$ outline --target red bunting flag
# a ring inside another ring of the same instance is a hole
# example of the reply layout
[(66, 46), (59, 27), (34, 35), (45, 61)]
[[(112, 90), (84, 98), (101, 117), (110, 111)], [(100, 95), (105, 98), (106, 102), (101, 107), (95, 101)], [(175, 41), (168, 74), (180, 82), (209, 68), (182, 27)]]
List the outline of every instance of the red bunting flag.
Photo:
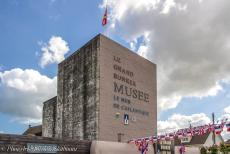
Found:
[(160, 137), (159, 137), (161, 141), (165, 141), (166, 140), (165, 135), (160, 135)]
[(211, 124), (190, 128), (181, 129), (177, 130), (177, 132), (164, 134), (162, 135), (151, 136), (142, 138), (134, 139), (131, 140), (127, 143), (135, 143), (138, 148), (139, 151), (141, 151), (141, 154), (146, 154), (148, 150), (148, 144), (151, 140), (152, 143), (159, 141), (172, 140), (177, 136), (180, 139), (184, 137), (185, 136), (190, 136), (190, 137), (198, 135), (203, 135), (207, 133), (211, 133), (213, 130), (216, 135), (220, 135), (222, 132), (224, 127), (226, 126), (228, 132), (230, 132), (230, 121), (224, 120), (221, 122), (221, 124)]
[(102, 26), (105, 26), (107, 23), (107, 5), (106, 8), (102, 21)]
[(138, 150), (142, 153), (140, 154), (147, 154), (148, 148), (148, 142), (145, 141), (147, 140), (143, 139), (138, 146)]
[(208, 131), (209, 133), (213, 131), (214, 131), (214, 125), (210, 124), (209, 123)]
[(183, 138), (183, 133), (181, 132), (177, 132), (177, 135), (179, 139)]
[(200, 128), (199, 135), (204, 135), (205, 134), (205, 130), (202, 126), (202, 128)]
[(174, 140), (175, 134), (176, 133), (170, 133), (169, 136), (170, 140)]
[(187, 129), (186, 132), (186, 136), (189, 137), (193, 136), (192, 130), (191, 129)]
[(226, 124), (227, 131), (230, 132), (230, 122)]
[(155, 142), (157, 141), (157, 136), (152, 136), (152, 141)]
[(220, 135), (223, 130), (224, 129), (220, 126), (222, 125), (216, 125), (214, 126), (216, 135)]

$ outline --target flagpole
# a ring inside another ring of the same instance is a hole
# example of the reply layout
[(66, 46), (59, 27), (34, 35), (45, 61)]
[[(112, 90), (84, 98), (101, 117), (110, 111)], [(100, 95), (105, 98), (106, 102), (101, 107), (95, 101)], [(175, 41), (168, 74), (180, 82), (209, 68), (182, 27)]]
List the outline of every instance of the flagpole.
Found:
[[(157, 147), (158, 139), (155, 143), (155, 147), (153, 147), (154, 150), (155, 148), (154, 153), (157, 154), (157, 149), (158, 151)], [(158, 132), (157, 133), (157, 128), (155, 131), (155, 136), (157, 136)]]
[[(108, 18), (107, 20), (108, 16), (107, 18), (108, 14), (108, 9), (107, 11), (108, 5), (106, 1), (105, 10), (105, 11), (103, 15), (102, 21), (102, 25), (103, 27), (107, 27), (107, 22)], [(107, 36), (106, 31), (105, 33), (103, 32), (104, 35)]]
[[(215, 129), (213, 129), (213, 145), (217, 144), (216, 143), (215, 136)], [(213, 111), (212, 116), (213, 127), (215, 124), (215, 116)]]

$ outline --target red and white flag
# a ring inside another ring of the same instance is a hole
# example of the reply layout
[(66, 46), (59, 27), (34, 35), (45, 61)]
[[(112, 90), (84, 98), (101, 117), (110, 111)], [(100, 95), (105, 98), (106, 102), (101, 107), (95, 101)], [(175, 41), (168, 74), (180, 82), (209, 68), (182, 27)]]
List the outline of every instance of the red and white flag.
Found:
[(160, 135), (159, 138), (161, 141), (165, 141), (166, 140), (165, 135)]
[(102, 21), (102, 26), (105, 26), (107, 23), (107, 5), (105, 11)]
[(199, 127), (195, 127), (194, 130), (194, 135), (199, 135), (200, 129)]
[(175, 134), (174, 133), (170, 133), (169, 135), (169, 139), (172, 140), (174, 140)]
[(222, 125), (216, 125), (215, 127), (214, 125), (215, 133), (216, 135), (220, 135), (223, 130), (224, 129), (220, 126)]
[(226, 124), (227, 131), (230, 132), (230, 122)]
[(176, 134), (179, 139), (181, 139), (183, 137), (183, 133), (180, 129)]
[(205, 132), (205, 128), (204, 127), (200, 127), (199, 130), (198, 135), (203, 135), (207, 132)]
[(152, 141), (155, 142), (157, 141), (157, 136), (152, 136)]
[(150, 137), (145, 137), (144, 139), (147, 143), (152, 139)]
[(215, 130), (214, 127), (214, 125), (213, 124), (209, 124), (208, 129), (208, 131), (209, 133)]
[(193, 130), (191, 129), (187, 129), (186, 132), (186, 136), (189, 137), (193, 136)]
[(144, 138), (138, 146), (138, 150), (142, 153), (140, 154), (147, 154), (148, 148), (148, 141), (147, 143), (145, 139)]

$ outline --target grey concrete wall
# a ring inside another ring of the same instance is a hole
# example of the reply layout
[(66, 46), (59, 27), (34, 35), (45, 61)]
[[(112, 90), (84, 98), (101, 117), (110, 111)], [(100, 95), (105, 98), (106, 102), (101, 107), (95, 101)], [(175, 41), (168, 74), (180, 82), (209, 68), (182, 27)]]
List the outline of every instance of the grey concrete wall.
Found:
[(42, 127), (42, 136), (47, 137), (54, 137), (55, 131), (56, 114), (57, 97), (56, 96), (52, 98), (43, 103), (43, 110)]
[(57, 116), (56, 120), (57, 122), (55, 130), (56, 130), (56, 137), (61, 138), (70, 138), (82, 140), (84, 139), (89, 140), (93, 140), (98, 139), (98, 114), (99, 92), (99, 72), (98, 59), (99, 41), (98, 36), (85, 45), (72, 55), (58, 65), (58, 84), (57, 107)]

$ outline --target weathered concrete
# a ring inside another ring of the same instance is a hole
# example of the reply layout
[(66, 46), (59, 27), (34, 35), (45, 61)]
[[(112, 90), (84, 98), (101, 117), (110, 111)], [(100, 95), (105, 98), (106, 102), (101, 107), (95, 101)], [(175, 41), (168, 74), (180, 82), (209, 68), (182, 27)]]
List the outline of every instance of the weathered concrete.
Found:
[(78, 139), (93, 140), (98, 139), (98, 116), (97, 111), (99, 99), (99, 87), (98, 83), (99, 77), (98, 59), (97, 61), (98, 53), (99, 41), (99, 36), (89, 42), (76, 52), (58, 65), (58, 85), (57, 108), (57, 117), (56, 119), (57, 123), (56, 128), (56, 132), (55, 136), (59, 138), (71, 138)]
[(54, 137), (55, 131), (56, 115), (57, 99), (56, 95), (55, 97), (51, 98), (53, 99), (47, 100), (47, 101), (43, 103), (43, 115), (42, 132), (42, 136), (47, 137)]
[[(44, 118), (47, 118), (44, 122), (44, 135), (49, 136), (54, 136), (58, 138), (69, 138), (83, 140), (126, 141), (132, 138), (154, 135), (157, 133), (157, 104), (156, 81), (156, 65), (134, 53), (128, 49), (102, 35), (98, 35), (58, 65), (58, 80), (57, 103), (54, 109), (48, 105), (44, 105)], [(125, 115), (129, 117), (126, 125), (124, 119)], [(49, 110), (56, 110), (56, 114), (52, 114)], [(52, 119), (56, 120), (53, 124)], [(46, 117), (53, 116), (50, 119)]]

